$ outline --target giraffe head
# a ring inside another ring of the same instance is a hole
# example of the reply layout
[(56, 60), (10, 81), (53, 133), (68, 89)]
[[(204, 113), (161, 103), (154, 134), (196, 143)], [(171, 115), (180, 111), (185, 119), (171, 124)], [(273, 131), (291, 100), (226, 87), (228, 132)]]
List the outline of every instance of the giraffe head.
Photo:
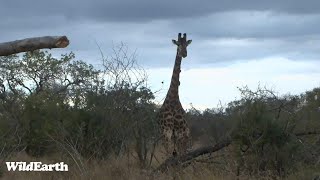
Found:
[(187, 57), (187, 47), (190, 43), (191, 45), (192, 40), (187, 40), (186, 32), (185, 34), (184, 32), (183, 37), (181, 37), (181, 33), (179, 33), (178, 36), (178, 41), (177, 41), (173, 39), (172, 41), (176, 46), (177, 44), (177, 54), (178, 56), (183, 58)]

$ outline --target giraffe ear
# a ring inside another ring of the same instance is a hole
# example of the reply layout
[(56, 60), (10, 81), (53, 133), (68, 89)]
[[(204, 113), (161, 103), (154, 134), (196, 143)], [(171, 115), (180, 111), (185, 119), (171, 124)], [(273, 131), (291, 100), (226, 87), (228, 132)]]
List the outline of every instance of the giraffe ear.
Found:
[(178, 47), (178, 42), (176, 40), (172, 39), (173, 44), (177, 45)]
[(187, 43), (187, 45), (190, 45), (192, 41), (193, 40), (188, 40)]

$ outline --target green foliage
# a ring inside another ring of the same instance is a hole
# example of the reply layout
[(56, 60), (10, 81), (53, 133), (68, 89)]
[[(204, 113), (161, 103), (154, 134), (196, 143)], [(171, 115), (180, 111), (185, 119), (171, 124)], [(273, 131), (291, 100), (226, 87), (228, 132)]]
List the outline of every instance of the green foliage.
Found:
[[(133, 84), (127, 81), (117, 81), (118, 84), (105, 86), (105, 80), (101, 71), (82, 61), (76, 61), (73, 53), (62, 55), (61, 58), (56, 58), (47, 52), (41, 51), (36, 51), (25, 53), (21, 58), (17, 56), (12, 56), (1, 58), (1, 70), (2, 98), (2, 118), (0, 130), (4, 134), (11, 134), (6, 131), (12, 126), (17, 127), (23, 136), (22, 140), (27, 152), (31, 155), (36, 156), (40, 156), (55, 151), (55, 140), (70, 145), (84, 156), (106, 157), (111, 152), (115, 152), (120, 155), (129, 145), (131, 141), (136, 140), (136, 144), (141, 144), (137, 150), (141, 151), (141, 147), (147, 146), (142, 141), (149, 143), (150, 139), (153, 135), (154, 113), (154, 107), (151, 101), (154, 97), (151, 91), (147, 88), (139, 85), (142, 83)], [(15, 124), (10, 123), (14, 114), (16, 119)], [(117, 72), (113, 70), (113, 75)]]
[(41, 156), (45, 154), (48, 150), (53, 149), (52, 142), (48, 141), (48, 136), (54, 133), (60, 126), (61, 128), (61, 123), (64, 119), (64, 114), (66, 114), (65, 106), (61, 97), (57, 96), (53, 96), (50, 92), (42, 91), (40, 93), (28, 96), (26, 100), (25, 100), (22, 118), (23, 127), (27, 128), (26, 131), (28, 132), (25, 138), (27, 144), (26, 151), (30, 154), (34, 156)]
[[(259, 87), (256, 91), (252, 91), (247, 87), (239, 88), (241, 95), (241, 99), (229, 103), (226, 108), (210, 109), (201, 112), (194, 109), (189, 110), (187, 114), (191, 123), (193, 139), (205, 145), (209, 144), (213, 144), (231, 137), (233, 149), (233, 155), (229, 162), (231, 164), (235, 158), (239, 175), (250, 175), (267, 176), (271, 174), (275, 176), (287, 176), (293, 173), (302, 166), (309, 166), (316, 163), (320, 153), (319, 149), (320, 140), (317, 133), (320, 126), (319, 122), (320, 116), (319, 106), (320, 100), (315, 96), (319, 96), (319, 87), (298, 96), (296, 95), (288, 95), (280, 96), (276, 95), (274, 91)], [(305, 136), (304, 132), (315, 132), (315, 135)], [(223, 162), (229, 160), (223, 158)]]
[(295, 123), (298, 119), (298, 116), (294, 113), (296, 110), (298, 105), (296, 96), (277, 97), (272, 91), (260, 88), (255, 92), (250, 91), (247, 87), (239, 90), (242, 92), (243, 97), (237, 104), (236, 106), (230, 106), (229, 113), (232, 113), (236, 123), (233, 133), (233, 139), (239, 146), (238, 158), (242, 159), (239, 163), (247, 170), (251, 173), (257, 173), (261, 171), (270, 170), (281, 176), (287, 175), (289, 173), (294, 171), (299, 162), (299, 156), (304, 156), (299, 152), (303, 146), (294, 133), (295, 127)]
[[(119, 155), (125, 151), (133, 140), (136, 144), (136, 149), (139, 156), (145, 153), (141, 153), (148, 151), (149, 144), (155, 132), (154, 126), (155, 122), (155, 108), (151, 102), (154, 97), (149, 89), (142, 87), (139, 88), (126, 85), (118, 89), (110, 89), (100, 94), (90, 93), (87, 96), (88, 101), (87, 102), (86, 111), (91, 115), (87, 122), (88, 124), (85, 128), (85, 132), (86, 142), (90, 142), (85, 149), (87, 154), (94, 154), (100, 157), (112, 151)], [(144, 161), (146, 157), (142, 155), (140, 160)], [(98, 152), (92, 152), (98, 149), (101, 150)]]
[[(145, 78), (139, 76), (140, 70), (135, 67), (134, 58), (125, 58), (122, 63), (120, 57), (116, 56), (106, 61), (106, 70), (98, 70), (83, 61), (74, 60), (74, 53), (63, 55), (58, 59), (47, 52), (41, 51), (33, 51), (22, 55), (22, 57), (10, 56), (0, 59), (2, 63), (0, 67), (1, 101), (0, 111), (3, 115), (0, 124), (0, 131), (3, 135), (0, 144), (9, 144), (8, 151), (25, 149), (28, 154), (34, 156), (41, 156), (57, 152), (61, 152), (82, 157), (104, 159), (113, 154), (121, 156), (133, 146), (142, 166), (146, 166), (152, 143), (156, 134), (155, 120), (156, 108), (152, 102), (154, 95), (147, 87), (143, 86)], [(127, 51), (123, 51), (120, 56), (127, 57)], [(128, 74), (134, 74), (136, 82)], [(120, 47), (120, 51), (125, 50)], [(111, 81), (106, 81), (110, 77)]]

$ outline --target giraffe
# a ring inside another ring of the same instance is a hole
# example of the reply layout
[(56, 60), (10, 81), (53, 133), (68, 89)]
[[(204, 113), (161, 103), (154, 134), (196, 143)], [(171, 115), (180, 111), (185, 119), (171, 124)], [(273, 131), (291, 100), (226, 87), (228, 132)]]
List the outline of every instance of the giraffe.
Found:
[(158, 122), (160, 127), (160, 131), (162, 136), (162, 142), (167, 154), (176, 156), (177, 154), (181, 155), (186, 153), (187, 149), (191, 148), (191, 144), (190, 131), (187, 123), (185, 117), (185, 111), (182, 106), (179, 98), (179, 94), (178, 89), (180, 84), (179, 77), (181, 70), (181, 64), (182, 58), (187, 57), (187, 47), (193, 40), (188, 40), (185, 32), (181, 38), (181, 32), (178, 35), (178, 40), (172, 40), (173, 44), (177, 45), (177, 50), (175, 62), (172, 75), (170, 86), (163, 104), (160, 109), (158, 116)]

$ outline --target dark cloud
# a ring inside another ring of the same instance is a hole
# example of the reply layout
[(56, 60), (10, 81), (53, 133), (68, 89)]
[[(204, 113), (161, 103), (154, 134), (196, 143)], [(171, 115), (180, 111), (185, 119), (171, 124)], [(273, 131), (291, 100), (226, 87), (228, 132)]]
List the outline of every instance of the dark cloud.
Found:
[(157, 1), (143, 0), (136, 1), (128, 0), (119, 0), (115, 1), (97, 0), (86, 1), (78, 0), (66, 0), (45, 1), (41, 0), (25, 1), (11, 0), (9, 1), (2, 1), (0, 8), (0, 16), (3, 18), (18, 17), (22, 19), (26, 19), (32, 16), (40, 16), (44, 17), (53, 16), (63, 16), (68, 19), (73, 20), (78, 20), (89, 19), (93, 21), (141, 21), (159, 19), (167, 19), (200, 16), (218, 12), (246, 10), (267, 11), (271, 11), (283, 13), (303, 14), (316, 13), (320, 12), (320, 1), (316, 0), (310, 0), (306, 1), (298, 0), (272, 0), (266, 1), (248, 0), (244, 1), (224, 0), (204, 0), (200, 1), (190, 0), (182, 0), (178, 1), (166, 0)]
[(206, 39), (211, 37), (223, 37), (246, 38), (285, 38), (311, 34), (318, 35), (320, 27), (320, 14), (289, 14), (277, 13), (266, 11), (234, 11), (230, 12), (226, 12), (211, 14), (211, 15), (199, 18), (193, 18), (178, 20), (174, 20), (171, 25), (179, 28), (177, 29), (187, 29), (198, 38)]
[(250, 1), (211, 0), (196, 1), (192, 0), (176, 1), (169, 0), (155, 1), (146, 0), (138, 1), (126, 0), (110, 1), (94, 0), (90, 1), (68, 0), (45, 1), (35, 0), (31, 2), (11, 0), (12, 1), (2, 1), (0, 5), (0, 15), (2, 19), (0, 23), (0, 42), (38, 36), (53, 35), (67, 35), (71, 42), (67, 49), (60, 50), (56, 49), (52, 52), (59, 53), (74, 51), (79, 58), (94, 64), (99, 64), (101, 59), (98, 44), (107, 55), (112, 47), (112, 43), (116, 44), (122, 41), (128, 44), (132, 51), (137, 50), (139, 62), (148, 67), (171, 66), (174, 59), (176, 47), (171, 43), (171, 39), (176, 37), (178, 32), (186, 32), (193, 41), (189, 49), (186, 67), (205, 66), (209, 64), (221, 64), (270, 57), (282, 57), (297, 60), (309, 60), (320, 59), (320, 1), (313, 0), (305, 1), (298, 0), (266, 1), (248, 0)]

